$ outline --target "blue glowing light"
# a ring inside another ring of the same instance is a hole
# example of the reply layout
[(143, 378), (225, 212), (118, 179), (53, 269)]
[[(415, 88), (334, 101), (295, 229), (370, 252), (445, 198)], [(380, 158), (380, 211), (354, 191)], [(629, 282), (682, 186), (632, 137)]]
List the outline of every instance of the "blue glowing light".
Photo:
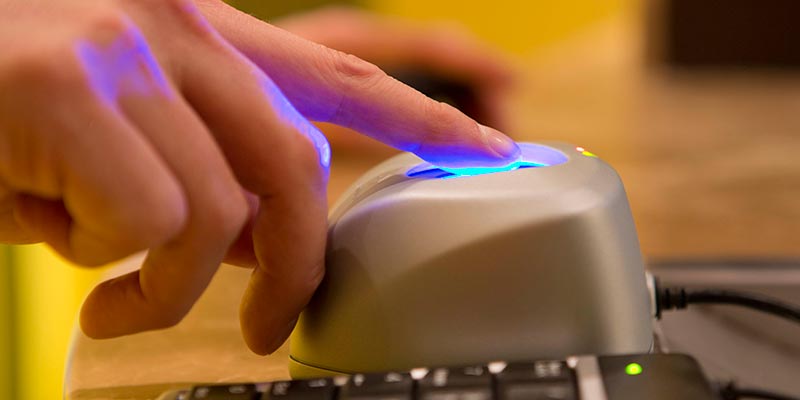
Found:
[(521, 160), (517, 160), (512, 163), (505, 166), (497, 167), (451, 168), (443, 167), (438, 167), (441, 169), (457, 176), (470, 176), (487, 174), (514, 170), (522, 168), (547, 166), (543, 164)]
[(262, 87), (266, 95), (268, 96), (273, 107), (278, 116), (297, 129), (305, 136), (311, 140), (319, 155), (321, 166), (327, 170), (329, 168), (331, 159), (331, 149), (329, 143), (323, 133), (297, 111), (274, 82), (267, 77), (263, 76)]
[(99, 44), (87, 41), (78, 41), (75, 48), (77, 55), (87, 73), (91, 85), (95, 92), (104, 100), (111, 103), (115, 102), (122, 93), (145, 95), (157, 90), (165, 94), (169, 94), (167, 80), (159, 68), (156, 60), (148, 47), (144, 37), (135, 29), (131, 28), (127, 33), (120, 38), (107, 44)]
[[(143, 35), (134, 28), (131, 29), (114, 42), (99, 44), (84, 40), (76, 43), (76, 52), (85, 70), (94, 91), (106, 102), (114, 105), (122, 95), (149, 95), (156, 91), (160, 91), (165, 95), (171, 94), (167, 80), (161, 71)], [(262, 80), (262, 89), (277, 116), (305, 136), (311, 140), (319, 155), (319, 162), (325, 170), (329, 169), (331, 158), (331, 148), (325, 136), (310, 122), (299, 113), (275, 84), (260, 71), (255, 71)]]
[(455, 168), (439, 166), (427, 163), (423, 163), (412, 168), (407, 171), (406, 175), (410, 177), (447, 178), (481, 175), (515, 170), (525, 168), (530, 168), (552, 166), (561, 164), (567, 162), (567, 156), (559, 150), (546, 146), (528, 143), (518, 143), (521, 153), (520, 157), (516, 160), (504, 166), (490, 167), (475, 167)]

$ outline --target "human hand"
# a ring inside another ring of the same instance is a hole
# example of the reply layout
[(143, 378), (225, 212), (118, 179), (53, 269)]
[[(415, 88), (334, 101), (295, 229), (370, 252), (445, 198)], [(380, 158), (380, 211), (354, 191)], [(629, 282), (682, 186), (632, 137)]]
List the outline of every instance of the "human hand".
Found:
[(473, 116), (482, 122), (493, 126), (502, 125), (505, 119), (501, 109), (502, 100), (514, 79), (514, 75), (508, 57), (477, 38), (460, 25), (448, 23), (422, 23), (378, 14), (351, 7), (331, 6), (312, 11), (293, 15), (273, 22), (279, 27), (327, 47), (355, 55), (388, 71), (414, 71), (459, 82), (474, 89), (478, 108)]
[(442, 165), (506, 163), (516, 156), (518, 148), (499, 132), (480, 126), (451, 107), (432, 101), (392, 79), (371, 64), (305, 40), (247, 16), (216, 0), (121, 0), (102, 2), (23, 0), (0, 0), (0, 149), (0, 241), (10, 243), (46, 242), (68, 259), (83, 265), (100, 265), (142, 250), (150, 251), (140, 270), (98, 285), (86, 300), (81, 315), (82, 329), (91, 337), (106, 338), (174, 325), (188, 312), (232, 247), (249, 243), (252, 255), (238, 251), (232, 261), (255, 266), (241, 306), (242, 333), (251, 349), (261, 355), (273, 351), (284, 341), (324, 273), (324, 251), (327, 225), (325, 191), (330, 155), (326, 140), (308, 120), (337, 123)]
[[(459, 25), (447, 23), (422, 23), (378, 14), (352, 7), (330, 6), (313, 11), (296, 14), (274, 21), (275, 25), (310, 40), (334, 49), (355, 55), (378, 66), (401, 80), (411, 78), (407, 83), (424, 85), (416, 88), (430, 95), (457, 96), (451, 104), (457, 106), (468, 115), (487, 125), (503, 128), (508, 126), (507, 104), (510, 88), (516, 78), (508, 57), (477, 38)], [(324, 131), (335, 149), (354, 151), (376, 151), (375, 141), (334, 126), (324, 126)], [(428, 93), (427, 88), (434, 91), (454, 85), (453, 92), (439, 93)], [(424, 81), (416, 82), (421, 77)]]

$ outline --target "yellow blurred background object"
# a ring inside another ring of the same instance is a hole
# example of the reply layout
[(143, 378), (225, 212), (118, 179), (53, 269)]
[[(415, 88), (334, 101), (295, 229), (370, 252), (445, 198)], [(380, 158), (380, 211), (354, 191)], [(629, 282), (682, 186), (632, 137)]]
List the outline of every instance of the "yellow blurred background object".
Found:
[[(0, 388), (1, 399), (62, 399), (65, 361), (67, 357), (70, 338), (75, 324), (80, 304), (85, 296), (103, 272), (105, 268), (91, 269), (76, 268), (43, 245), (23, 246), (4, 246), (3, 252), (6, 265), (2, 266), (12, 298), (7, 317), (9, 322), (7, 332), (10, 336), (6, 342), (12, 345), (7, 357), (8, 369), (5, 376), (9, 383)], [(2, 389), (8, 390), (7, 398)]]
[[(0, 353), (4, 355), (0, 369), (0, 399), (57, 399), (62, 397), (65, 359), (80, 303), (102, 273), (102, 269), (80, 269), (70, 265), (43, 245), (29, 246), (0, 246), (2, 259), (0, 275), (0, 316), (7, 326), (0, 334)], [(634, 4), (633, 0), (565, 0), (556, 2), (509, 0), (497, 0), (492, 3), (450, 0), (434, 1), (412, 0), (361, 0), (347, 3), (363, 5), (383, 13), (424, 21), (458, 22), (489, 43), (514, 54), (528, 54), (577, 33), (585, 28), (628, 9)], [(233, 4), (261, 17), (287, 12), (298, 4), (314, 5), (324, 3), (318, 0), (309, 0), (302, 2), (271, 2), (255, 0), (232, 0)]]
[(447, 0), (432, 1), (424, 0), (348, 0), (335, 2), (322, 0), (298, 0), (290, 2), (277, 2), (246, 0), (228, 0), (229, 3), (256, 16), (267, 20), (304, 9), (333, 3), (365, 7), (381, 13), (421, 21), (455, 23), (461, 24), (479, 37), (503, 50), (517, 54), (525, 54), (574, 34), (592, 24), (635, 5), (636, 0), (602, 0), (598, 1), (582, 0), (543, 1), (497, 0), (490, 3), (481, 1)]
[(11, 247), (0, 245), (0, 321), (4, 321), (3, 327), (0, 331), (0, 360), (0, 398), (7, 399), (11, 399), (13, 394), (11, 385), (13, 381), (12, 368), (14, 364), (14, 360), (12, 350), (14, 348), (12, 331), (13, 327), (12, 300), (13, 295), (11, 282)]
[(632, 5), (634, 0), (605, 0), (599, 1), (577, 0), (547, 1), (497, 0), (490, 2), (447, 0), (432, 1), (418, 0), (367, 0), (368, 4), (380, 12), (423, 21), (458, 21), (479, 37), (504, 50), (517, 54), (526, 54), (565, 38)]

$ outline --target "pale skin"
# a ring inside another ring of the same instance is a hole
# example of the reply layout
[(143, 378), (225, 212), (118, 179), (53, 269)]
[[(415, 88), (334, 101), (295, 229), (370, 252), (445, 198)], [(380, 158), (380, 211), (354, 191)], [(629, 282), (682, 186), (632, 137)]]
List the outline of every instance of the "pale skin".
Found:
[(304, 39), (246, 15), (216, 0), (111, 0), (103, 2), (72, 0), (0, 0), (0, 193), (0, 241), (7, 243), (44, 242), (68, 259), (83, 265), (101, 265), (144, 250), (149, 253), (139, 271), (99, 284), (85, 301), (81, 314), (81, 329), (92, 338), (107, 338), (171, 326), (183, 319), (223, 261), (254, 268), (241, 304), (240, 319), (245, 342), (257, 354), (270, 354), (285, 340), (323, 276), (326, 229), (326, 188), (330, 148), (311, 120), (337, 124), (442, 165), (501, 165), (515, 159), (519, 150), (513, 142), (498, 131), (483, 126), (449, 106), (431, 100), (391, 78), (369, 62)]

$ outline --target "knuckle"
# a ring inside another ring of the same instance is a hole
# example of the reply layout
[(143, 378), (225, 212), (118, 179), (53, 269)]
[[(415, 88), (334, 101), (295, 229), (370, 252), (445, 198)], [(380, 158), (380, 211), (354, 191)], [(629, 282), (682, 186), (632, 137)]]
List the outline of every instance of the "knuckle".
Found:
[(76, 90), (85, 77), (75, 53), (65, 47), (57, 46), (52, 47), (19, 55), (13, 62), (7, 65), (3, 75), (12, 83), (28, 88), (32, 91), (43, 90), (49, 91), (54, 90)]
[(367, 92), (390, 79), (386, 73), (376, 66), (355, 56), (335, 50), (329, 50), (324, 58), (323, 71), (328, 71), (325, 75), (338, 98), (338, 107), (332, 110), (330, 115), (321, 119), (346, 126), (351, 124), (354, 118), (359, 118), (348, 111), (352, 108), (347, 104), (353, 101), (353, 94)]
[[(446, 103), (432, 100), (425, 98), (425, 103), (423, 107), (424, 114), (431, 123), (436, 125), (436, 127), (456, 127), (464, 118), (463, 114), (452, 106)], [(442, 132), (447, 131), (447, 129), (438, 129), (437, 132)]]
[(140, 4), (152, 13), (156, 13), (165, 19), (171, 21), (173, 26), (193, 34), (193, 40), (200, 39), (209, 39), (217, 42), (218, 40), (213, 29), (202, 14), (199, 8), (194, 0), (138, 0), (145, 4)]
[(292, 142), (289, 147), (290, 151), (289, 154), (291, 158), (297, 165), (297, 170), (305, 175), (304, 178), (315, 187), (324, 186), (328, 179), (327, 170), (322, 164), (320, 158), (320, 151), (315, 144), (313, 140), (306, 135), (295, 131), (292, 136)]
[(4, 92), (10, 92), (11, 88), (16, 87), (30, 87), (30, 83), (40, 82), (39, 77), (46, 77), (47, 75), (43, 69), (48, 57), (44, 57), (40, 52), (29, 52), (25, 54), (17, 54), (9, 60), (5, 60), (0, 66), (0, 78)]
[(204, 223), (214, 234), (222, 237), (226, 240), (233, 241), (239, 234), (249, 219), (249, 206), (239, 187), (219, 190), (219, 193), (210, 193), (212, 201), (210, 205), (202, 211)]
[(332, 65), (335, 71), (343, 79), (353, 79), (357, 81), (370, 80), (383, 77), (385, 75), (382, 70), (375, 65), (350, 54), (338, 51), (331, 50)]
[(108, 7), (99, 7), (83, 15), (77, 29), (57, 39), (33, 44), (27, 49), (14, 56), (11, 63), (7, 63), (3, 75), (10, 76), (19, 83), (35, 90), (59, 90), (65, 93), (86, 93), (89, 89), (92, 69), (101, 67), (97, 64), (96, 55), (86, 51), (90, 49), (96, 51), (95, 46), (106, 46), (121, 43), (129, 47), (135, 45), (138, 31), (128, 17), (118, 10)]
[[(249, 168), (237, 168), (237, 178), (243, 186), (258, 193), (274, 195), (281, 193), (295, 192), (307, 187), (318, 188), (324, 187), (328, 178), (328, 168), (323, 164), (321, 151), (329, 151), (329, 145), (327, 149), (317, 149), (317, 144), (308, 136), (316, 133), (304, 133), (302, 126), (298, 127), (287, 121), (272, 120), (265, 124), (274, 133), (270, 138), (270, 148), (280, 149), (275, 152), (257, 152), (252, 155), (252, 160), (247, 165), (259, 165), (264, 167), (260, 170)], [(279, 173), (284, 179), (274, 179)], [(271, 173), (264, 173), (265, 169)]]
[(111, 7), (99, 7), (86, 15), (85, 32), (91, 40), (103, 43), (111, 43), (119, 38), (127, 35), (134, 30), (134, 24), (126, 14), (118, 9)]
[(388, 76), (378, 67), (353, 55), (334, 50), (330, 50), (329, 61), (333, 76), (336, 81), (335, 84), (345, 91), (363, 89), (375, 85), (384, 79)]
[[(178, 235), (184, 228), (188, 219), (188, 210), (182, 195), (177, 189), (175, 193), (165, 193), (158, 195), (158, 199), (154, 200), (154, 205), (147, 208), (149, 210), (149, 219), (139, 222), (141, 224), (139, 236), (143, 241), (142, 245), (146, 247), (150, 247), (164, 242)], [(138, 223), (134, 221), (131, 223)]]
[(136, 245), (132, 238), (113, 233), (107, 234), (91, 230), (84, 225), (77, 223), (72, 226), (68, 236), (53, 240), (49, 243), (66, 258), (80, 265), (91, 267), (101, 266), (126, 257), (144, 248)]
[(120, 204), (121, 209), (128, 212), (107, 211), (103, 214), (107, 215), (106, 221), (113, 231), (121, 232), (129, 245), (137, 249), (150, 248), (164, 243), (180, 234), (186, 226), (188, 219), (188, 207), (186, 198), (178, 182), (166, 173), (151, 176), (150, 184), (142, 187), (136, 199), (126, 200)]
[(470, 122), (470, 120), (454, 107), (446, 103), (425, 99), (426, 104), (422, 109), (427, 121), (430, 126), (429, 131), (432, 132), (430, 139), (446, 142), (459, 139), (462, 134), (470, 129), (474, 128), (472, 123), (465, 127), (465, 122)]

